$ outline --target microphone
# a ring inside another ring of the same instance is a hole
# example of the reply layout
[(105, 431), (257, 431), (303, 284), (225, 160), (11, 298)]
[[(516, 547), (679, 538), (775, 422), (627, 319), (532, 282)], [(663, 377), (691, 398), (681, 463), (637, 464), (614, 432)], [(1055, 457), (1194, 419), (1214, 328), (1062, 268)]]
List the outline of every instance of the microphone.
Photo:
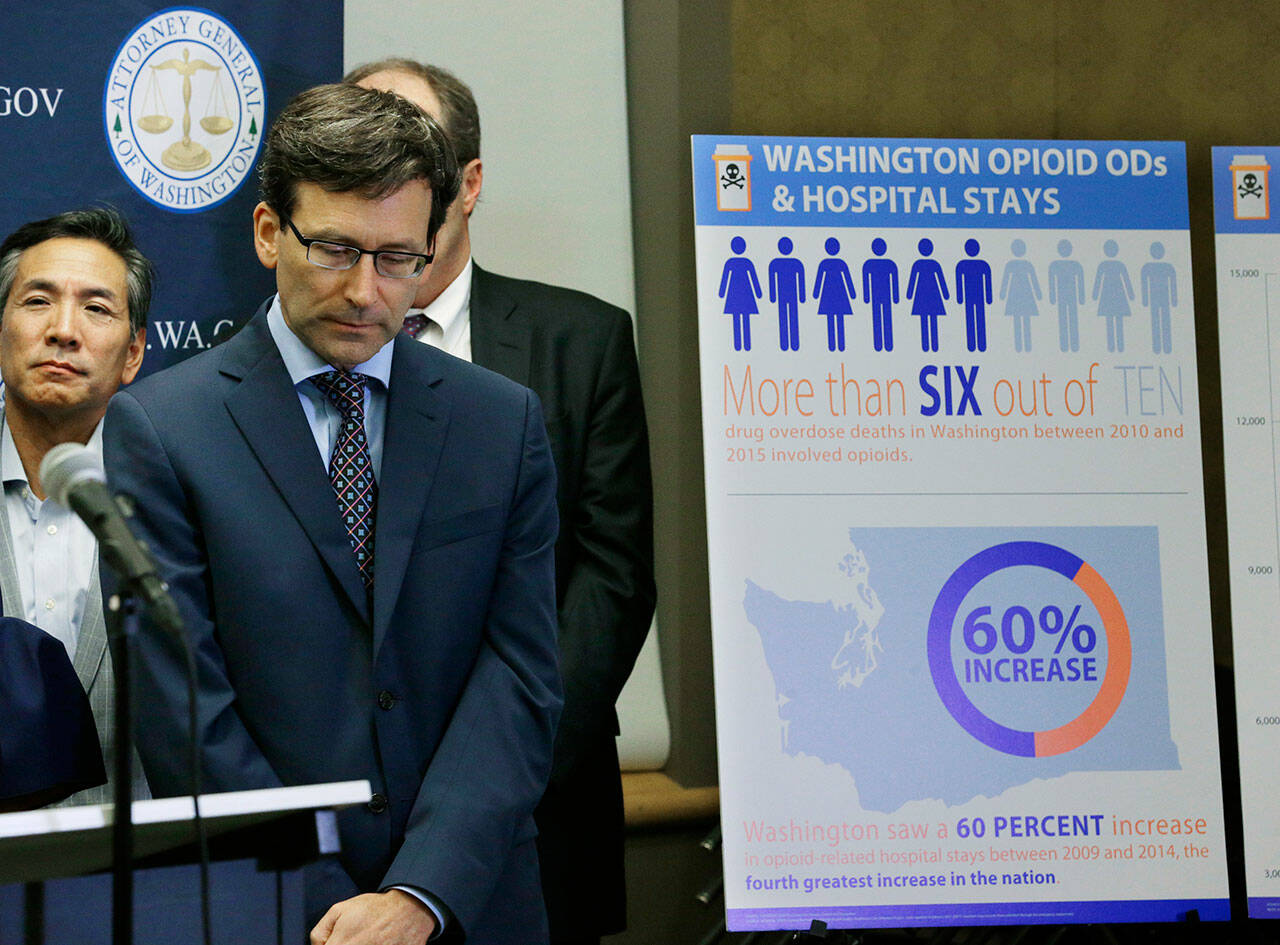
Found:
[(158, 624), (178, 633), (182, 630), (181, 617), (158, 571), (155, 560), (145, 545), (132, 532), (115, 498), (107, 487), (102, 462), (99, 456), (83, 445), (70, 442), (54, 446), (44, 457), (38, 470), (45, 494), (78, 514), (98, 540), (101, 556), (127, 587), (140, 597)]

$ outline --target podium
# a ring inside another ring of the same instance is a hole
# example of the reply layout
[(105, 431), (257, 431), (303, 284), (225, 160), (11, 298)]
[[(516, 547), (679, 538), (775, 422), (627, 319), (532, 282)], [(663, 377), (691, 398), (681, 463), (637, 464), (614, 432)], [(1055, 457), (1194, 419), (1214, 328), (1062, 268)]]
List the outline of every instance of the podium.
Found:
[[(214, 943), (305, 943), (301, 867), (319, 857), (339, 852), (335, 810), (369, 801), (372, 793), (366, 780), (200, 796), (201, 814), (209, 840), (212, 925)], [(111, 875), (111, 867), (113, 804), (44, 809), (0, 815), (0, 885), (0, 908), (0, 945), (109, 945), (111, 938)], [(198, 853), (195, 841), (194, 806), (190, 796), (133, 802), (135, 865), (135, 945), (198, 945), (201, 939)]]

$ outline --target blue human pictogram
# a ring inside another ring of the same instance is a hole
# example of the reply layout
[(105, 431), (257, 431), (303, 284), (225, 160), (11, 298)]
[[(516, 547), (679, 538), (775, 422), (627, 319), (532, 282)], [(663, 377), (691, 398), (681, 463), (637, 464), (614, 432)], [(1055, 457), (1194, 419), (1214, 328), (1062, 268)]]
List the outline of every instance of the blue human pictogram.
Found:
[(1030, 352), (1032, 347), (1031, 330), (1031, 318), (1039, 315), (1037, 302), (1043, 297), (1033, 264), (1022, 258), (1026, 252), (1025, 242), (1021, 239), (1015, 239), (1010, 246), (1015, 258), (1007, 263), (1003, 272), (1000, 298), (1005, 301), (1005, 315), (1013, 320), (1015, 348), (1018, 352)]
[(751, 350), (749, 316), (758, 313), (757, 299), (763, 296), (755, 268), (751, 260), (743, 256), (747, 245), (744, 237), (736, 236), (732, 240), (730, 246), (735, 256), (729, 258), (724, 265), (718, 296), (724, 299), (724, 313), (732, 316), (733, 320), (735, 350)]
[(1159, 241), (1151, 243), (1150, 252), (1153, 261), (1144, 264), (1140, 272), (1142, 304), (1150, 309), (1152, 328), (1152, 344), (1154, 353), (1171, 353), (1171, 310), (1177, 306), (1177, 289), (1176, 270), (1172, 264), (1162, 261), (1166, 249)]
[(986, 307), (992, 303), (992, 275), (990, 265), (977, 257), (981, 247), (976, 239), (968, 239), (964, 246), (967, 257), (956, 265), (956, 301), (965, 306), (967, 348), (971, 352), (986, 351)]
[(780, 350), (799, 350), (798, 305), (806, 301), (804, 264), (791, 256), (794, 242), (786, 236), (779, 239), (777, 246), (782, 255), (771, 262), (768, 269), (769, 301), (778, 305), (779, 341)]
[(946, 314), (944, 301), (950, 298), (943, 270), (939, 263), (930, 257), (933, 251), (933, 242), (925, 237), (918, 242), (918, 250), (922, 257), (913, 264), (905, 297), (913, 301), (912, 314), (920, 318), (922, 352), (939, 351), (937, 318)]
[(854, 283), (847, 264), (837, 256), (841, 246), (835, 237), (826, 239), (824, 246), (829, 258), (825, 259), (818, 265), (813, 294), (818, 303), (818, 314), (827, 317), (829, 351), (845, 351), (845, 316), (852, 313), (851, 300), (856, 298)]
[(1083, 266), (1077, 261), (1070, 258), (1073, 250), (1071, 242), (1062, 238), (1057, 247), (1060, 258), (1051, 263), (1048, 270), (1048, 298), (1051, 305), (1057, 305), (1060, 349), (1064, 352), (1075, 352), (1079, 350), (1078, 307), (1085, 302), (1084, 275)]
[(1129, 303), (1135, 297), (1126, 266), (1115, 258), (1118, 252), (1118, 245), (1115, 240), (1107, 240), (1102, 249), (1107, 259), (1099, 263), (1090, 297), (1098, 304), (1097, 315), (1107, 319), (1107, 334), (1108, 352), (1124, 352), (1124, 320), (1132, 314)]
[(872, 250), (876, 258), (867, 259), (862, 268), (864, 300), (871, 305), (874, 347), (876, 351), (893, 351), (892, 307), (899, 302), (899, 282), (898, 267), (893, 260), (883, 258), (888, 248), (884, 239), (878, 237), (872, 241)]

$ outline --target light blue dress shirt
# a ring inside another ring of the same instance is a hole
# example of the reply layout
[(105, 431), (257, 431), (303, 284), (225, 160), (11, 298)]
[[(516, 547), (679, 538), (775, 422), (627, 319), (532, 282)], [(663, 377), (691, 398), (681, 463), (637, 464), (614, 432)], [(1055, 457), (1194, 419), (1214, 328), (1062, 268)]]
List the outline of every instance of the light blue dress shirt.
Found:
[[(342, 414), (321, 390), (308, 380), (312, 377), (335, 369), (309, 348), (286, 324), (278, 296), (273, 299), (267, 318), (269, 330), (297, 392), (305, 415), (326, 469), (342, 423)], [(364, 396), (365, 427), (375, 478), (380, 479), (387, 401), (394, 342), (388, 342), (369, 360), (353, 368), (351, 373), (360, 373), (379, 382), (365, 385)]]
[[(41, 501), (31, 489), (9, 426), (6, 421), (0, 427), (0, 467), (3, 471), (5, 501), (13, 547), (14, 561), (22, 594), (22, 611), (26, 619), (63, 643), (69, 657), (74, 660), (98, 543), (89, 528), (71, 511), (50, 498)], [(102, 426), (99, 422), (87, 445), (100, 457), (102, 449)], [(9, 605), (10, 614), (18, 612), (14, 602)]]

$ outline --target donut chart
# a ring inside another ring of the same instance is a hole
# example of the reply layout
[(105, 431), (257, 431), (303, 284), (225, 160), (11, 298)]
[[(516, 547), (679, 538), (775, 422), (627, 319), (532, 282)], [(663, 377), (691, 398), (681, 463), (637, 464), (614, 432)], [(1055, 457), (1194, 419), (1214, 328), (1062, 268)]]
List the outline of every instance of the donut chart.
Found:
[[(1067, 753), (1089, 741), (1105, 727), (1121, 703), (1128, 685), (1132, 663), (1132, 651), (1127, 619), (1114, 591), (1094, 568), (1078, 556), (1055, 545), (1033, 541), (1015, 541), (992, 546), (970, 557), (950, 575), (936, 598), (930, 617), (927, 646), (930, 669), (936, 691), (953, 718), (973, 737), (992, 748), (1013, 756), (1046, 757)], [(1107, 666), (1095, 699), (1076, 717), (1057, 727), (1040, 731), (1015, 729), (989, 718), (972, 702), (961, 686), (950, 651), (955, 620), (967, 594), (986, 577), (1008, 568), (1029, 566), (1047, 569), (1076, 584), (1098, 611), (1107, 642)]]

